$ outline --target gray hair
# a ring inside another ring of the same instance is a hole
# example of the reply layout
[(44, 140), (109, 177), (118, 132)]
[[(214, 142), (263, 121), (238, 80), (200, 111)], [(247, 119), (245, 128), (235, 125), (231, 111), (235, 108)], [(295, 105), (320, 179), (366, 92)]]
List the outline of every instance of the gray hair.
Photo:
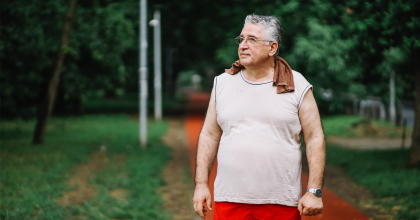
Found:
[[(277, 42), (280, 48), (282, 38), (282, 34), (283, 32), (281, 24), (278, 18), (274, 16), (265, 16), (261, 15), (251, 14), (252, 15), (248, 15), (245, 19), (244, 26), (245, 26), (250, 23), (257, 25), (263, 26), (265, 29), (265, 34), (266, 40)], [(277, 48), (276, 55), (277, 55), (279, 50)]]

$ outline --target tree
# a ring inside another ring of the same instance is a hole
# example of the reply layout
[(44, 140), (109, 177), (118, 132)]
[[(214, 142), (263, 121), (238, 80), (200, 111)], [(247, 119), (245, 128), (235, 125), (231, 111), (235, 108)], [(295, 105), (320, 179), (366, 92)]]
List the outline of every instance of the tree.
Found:
[(73, 21), (73, 16), (76, 8), (77, 0), (69, 0), (68, 10), (65, 15), (65, 20), (64, 22), (62, 36), (54, 71), (50, 80), (44, 103), (40, 107), (39, 115), (37, 121), (34, 132), (33, 141), (34, 144), (38, 144), (43, 142), (44, 137), (47, 123), (53, 109), (57, 91), (60, 75), (64, 61), (67, 51), (66, 51), (69, 44), (70, 38), (70, 34)]
[[(288, 61), (292, 68), (302, 73), (313, 84), (320, 109), (330, 112), (342, 112), (345, 107), (341, 93), (351, 93), (363, 98), (368, 95), (381, 97), (386, 104), (389, 99), (389, 74), (382, 70), (385, 64), (396, 72), (396, 102), (399, 98), (412, 99), (419, 96), (413, 92), (418, 69), (419, 30), (419, 1), (404, 1), (377, 0), (372, 2), (348, 1), (294, 0), (276, 1), (204, 0), (200, 1), (184, 0), (177, 2), (166, 0), (158, 0), (152, 4), (162, 4), (162, 32), (163, 48), (177, 48), (178, 53), (174, 65), (174, 75), (184, 70), (195, 70), (203, 75), (208, 68), (220, 73), (237, 59), (237, 46), (232, 39), (240, 33), (246, 15), (253, 13), (277, 16), (281, 20), (285, 32), (279, 54)], [(123, 88), (132, 92), (137, 92), (137, 53), (138, 1), (130, 0), (96, 0), (80, 2), (76, 12), (72, 34), (72, 45), (67, 47), (67, 56), (64, 62), (58, 99), (60, 110), (74, 108), (73, 103), (82, 104), (81, 100), (88, 94), (103, 90), (108, 96), (112, 96), (116, 89)], [(47, 87), (50, 69), (54, 68), (54, 58), (61, 25), (59, 21), (66, 8), (62, 1), (37, 1), (9, 0), (2, 3), (0, 16), (3, 22), (1, 26), (0, 53), (1, 64), (0, 81), (2, 89), (0, 91), (2, 116), (22, 117), (27, 118), (34, 116), (34, 107), (39, 100), (38, 94), (44, 94), (43, 88)], [(331, 88), (334, 92), (334, 98), (328, 102), (320, 100), (320, 88)], [(418, 155), (418, 130), (418, 116), (413, 135), (413, 146), (411, 155)], [(393, 50), (398, 51), (406, 58), (399, 62), (388, 62), (396, 59), (395, 54), (388, 52)], [(419, 116), (418, 106), (416, 112)]]
[(364, 42), (365, 46), (370, 47), (367, 51), (381, 52), (381, 56), (372, 57), (365, 60), (377, 60), (373, 63), (377, 73), (381, 72), (384, 62), (389, 62), (389, 60), (397, 60), (397, 57), (392, 58), (388, 52), (394, 48), (398, 48), (402, 51), (406, 51), (408, 57), (412, 59), (406, 59), (404, 63), (405, 68), (401, 68), (401, 66), (390, 64), (390, 68), (394, 68), (396, 73), (400, 72), (400, 78), (402, 74), (411, 75), (412, 80), (411, 83), (415, 91), (413, 95), (415, 98), (415, 119), (412, 137), (412, 144), (409, 157), (407, 164), (408, 167), (415, 167), (420, 165), (420, 71), (419, 61), (420, 41), (420, 7), (420, 1), (411, 1), (407, 2), (401, 1), (379, 0), (374, 2), (366, 2), (362, 3), (355, 1), (350, 3), (349, 7), (354, 8), (354, 18), (348, 19), (349, 25), (357, 29), (357, 26), (362, 29), (366, 30), (364, 34), (358, 34), (359, 41)]
[[(119, 1), (96, 1), (79, 2), (74, 17), (71, 44), (66, 47), (66, 57), (64, 61), (53, 114), (67, 114), (81, 113), (87, 95), (103, 92), (109, 96), (115, 95), (116, 91), (130, 86), (136, 92), (137, 66), (136, 25), (138, 17), (138, 1), (129, 0)], [(14, 0), (2, 2), (0, 15), (2, 19), (0, 45), (0, 57), (1, 63), (0, 80), (1, 113), (3, 118), (18, 118), (27, 119), (36, 116), (37, 106), (44, 101), (46, 91), (57, 54), (64, 20), (62, 18), (68, 8), (66, 2), (49, 0), (43, 1)]]
[(412, 51), (412, 56), (414, 68), (415, 82), (415, 94), (416, 98), (415, 105), (415, 116), (414, 127), (412, 137), (412, 145), (410, 153), (410, 156), (407, 165), (410, 167), (415, 167), (420, 165), (420, 66), (419, 62), (420, 58), (420, 46), (416, 47), (413, 46)]
[(1, 110), (2, 118), (11, 117), (29, 118), (36, 115), (36, 108), (40, 94), (47, 85), (47, 81), (53, 68), (54, 61), (58, 48), (60, 36), (60, 28), (63, 15), (66, 11), (66, 5), (61, 1), (3, 1), (0, 14), (2, 22), (0, 26), (1, 35), (0, 42), (0, 55), (1, 65), (0, 78), (1, 88), (0, 92), (1, 102)]

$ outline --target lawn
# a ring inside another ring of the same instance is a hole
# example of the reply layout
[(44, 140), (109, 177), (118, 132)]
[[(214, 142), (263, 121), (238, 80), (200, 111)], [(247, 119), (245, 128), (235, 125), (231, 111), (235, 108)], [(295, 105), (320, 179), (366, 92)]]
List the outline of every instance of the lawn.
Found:
[[(378, 199), (376, 201), (394, 214), (395, 219), (412, 220), (419, 220), (420, 214), (420, 169), (407, 169), (405, 166), (409, 152), (408, 150), (355, 150), (345, 149), (339, 146), (327, 143), (327, 164), (330, 165), (342, 167), (345, 171), (356, 183), (365, 187)], [(352, 128), (351, 124), (359, 121), (364, 118), (349, 116), (335, 116), (333, 117), (327, 117), (323, 119), (324, 129), (326, 136), (360, 137), (357, 132), (352, 132)], [(375, 125), (382, 131), (382, 135), (390, 137), (398, 135), (399, 129), (386, 122), (382, 122), (374, 121)]]
[[(89, 115), (80, 117), (52, 118), (49, 123), (45, 144), (39, 145), (31, 145), (30, 143), (34, 121), (22, 121), (18, 120), (1, 122), (0, 157), (1, 172), (0, 177), (0, 219), (170, 219), (170, 214), (164, 211), (157, 188), (164, 184), (160, 174), (163, 167), (171, 156), (170, 149), (162, 144), (160, 138), (167, 130), (167, 122), (149, 123), (149, 147), (144, 150), (139, 147), (137, 122), (127, 115), (117, 115), (97, 116)], [(80, 170), (84, 164), (90, 164), (94, 154), (102, 155), (100, 166), (91, 170), (86, 178), (85, 188), (90, 189), (92, 196), (85, 201), (75, 204), (71, 201), (67, 204), (59, 202), (63, 195), (68, 194), (80, 188), (78, 184), (71, 186), (70, 181)], [(121, 198), (116, 198), (111, 192), (119, 192)]]
[[(403, 128), (396, 126), (391, 123), (386, 121), (374, 120), (375, 119), (369, 120), (361, 116), (343, 115), (337, 115), (333, 116), (328, 116), (322, 117), (322, 121), (325, 135), (328, 136), (351, 137), (366, 137), (389, 138), (394, 138), (401, 137), (402, 132)], [(406, 134), (411, 134), (412, 130), (412, 127), (407, 127)]]

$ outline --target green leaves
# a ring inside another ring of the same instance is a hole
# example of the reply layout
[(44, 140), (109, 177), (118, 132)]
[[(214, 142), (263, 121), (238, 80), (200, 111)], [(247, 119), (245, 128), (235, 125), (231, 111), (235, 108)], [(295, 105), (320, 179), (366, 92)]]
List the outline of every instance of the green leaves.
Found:
[[(420, 2), (411, 2), (380, 0), (373, 2), (348, 1), (344, 3), (340, 2), (327, 2), (318, 0), (300, 1), (291, 0), (275, 3), (275, 6), (268, 9), (263, 4), (257, 5), (250, 3), (236, 5), (235, 11), (243, 11), (243, 15), (236, 13), (231, 18), (237, 20), (244, 19), (246, 14), (253, 12), (259, 13), (264, 10), (265, 14), (274, 15), (280, 18), (284, 29), (283, 43), (279, 55), (284, 57), (294, 70), (301, 72), (314, 86), (314, 93), (322, 110), (334, 111), (342, 109), (346, 100), (340, 95), (344, 93), (351, 93), (357, 97), (362, 98), (369, 94), (371, 96), (378, 96), (384, 99), (388, 97), (389, 74), (384, 75), (383, 66), (386, 65), (388, 69), (392, 69), (398, 74), (410, 74), (411, 63), (409, 47), (414, 46), (420, 46), (420, 18), (415, 15), (420, 6)], [(216, 58), (228, 68), (237, 58), (237, 46), (230, 39), (238, 28), (233, 27), (227, 31), (224, 43), (216, 51)], [(327, 103), (319, 99), (320, 93), (320, 88), (333, 90), (335, 94), (333, 100)], [(409, 85), (405, 81), (410, 77), (402, 76), (395, 91), (403, 91), (400, 86), (405, 88)], [(398, 93), (406, 99), (413, 98), (409, 93)]]
[[(388, 80), (382, 73), (381, 66), (385, 63), (398, 74), (408, 74), (412, 72), (410, 47), (420, 47), (420, 32), (419, 1), (401, 1), (379, 0), (371, 2), (352, 0), (341, 2), (314, 0), (257, 1), (227, 0), (182, 0), (177, 2), (160, 0), (162, 16), (162, 52), (169, 48), (178, 50), (173, 62), (174, 77), (183, 71), (193, 69), (203, 77), (208, 69), (220, 73), (238, 59), (237, 52), (237, 44), (232, 40), (240, 33), (246, 15), (254, 13), (277, 16), (283, 24), (284, 34), (280, 52), (293, 69), (302, 73), (314, 86), (314, 95), (319, 94), (318, 88), (333, 89), (337, 97), (342, 93), (354, 92), (350, 84), (365, 85), (364, 94), (385, 97), (388, 92), (387, 87)], [(61, 102), (60, 106), (71, 108), (73, 101), (86, 93), (104, 93), (111, 97), (119, 89), (124, 88), (135, 92), (138, 66), (138, 1), (127, 0), (121, 1), (96, 1), (81, 1), (77, 8), (69, 48), (66, 48), (67, 55), (62, 75), (60, 96)], [(58, 1), (27, 1), (17, 0), (3, 3), (1, 9), (1, 17), (4, 22), (1, 27), (0, 54), (2, 69), (0, 74), (2, 107), (2, 115), (29, 117), (34, 116), (34, 108), (42, 98), (47, 79), (51, 75), (59, 43), (66, 6), (66, 2)], [(383, 52), (395, 47), (402, 50), (404, 54), (401, 61), (395, 62)], [(396, 89), (404, 84), (404, 91), (413, 91), (409, 76), (401, 76), (401, 82)], [(332, 104), (324, 103), (323, 106), (337, 106), (332, 109), (342, 109), (342, 103), (337, 102)], [(153, 11), (152, 2), (149, 6), (149, 20)], [(406, 99), (413, 98), (412, 94), (404, 93)], [(149, 46), (153, 41), (149, 29)]]
[[(0, 90), (2, 116), (27, 118), (35, 116), (35, 108), (43, 99), (45, 92), (44, 88), (53, 70), (58, 50), (64, 17), (67, 7), (67, 2), (59, 1), (35, 1), (31, 2), (18, 0), (2, 4), (1, 11), (1, 17), (4, 22), (0, 28), (2, 37), (0, 41), (0, 54), (2, 69), (0, 75), (1, 87), (6, 89)], [(123, 57), (132, 50), (136, 50), (136, 36), (135, 23), (132, 18), (138, 9), (132, 5), (132, 1), (120, 2), (80, 2), (76, 10), (69, 46), (63, 48), (66, 58), (63, 68), (58, 102), (56, 110), (67, 113), (71, 112), (74, 104), (89, 90), (100, 90), (106, 88), (108, 94), (115, 94), (117, 89), (125, 86), (128, 77), (127, 62)], [(132, 71), (132, 75), (136, 75), (136, 71)]]

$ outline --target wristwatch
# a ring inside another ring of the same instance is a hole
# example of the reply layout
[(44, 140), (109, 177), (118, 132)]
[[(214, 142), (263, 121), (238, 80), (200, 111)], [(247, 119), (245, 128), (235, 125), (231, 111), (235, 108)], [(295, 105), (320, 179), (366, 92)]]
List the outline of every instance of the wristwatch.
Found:
[(315, 196), (320, 197), (321, 197), (322, 193), (322, 190), (319, 188), (308, 188), (306, 192), (309, 192), (314, 194)]

